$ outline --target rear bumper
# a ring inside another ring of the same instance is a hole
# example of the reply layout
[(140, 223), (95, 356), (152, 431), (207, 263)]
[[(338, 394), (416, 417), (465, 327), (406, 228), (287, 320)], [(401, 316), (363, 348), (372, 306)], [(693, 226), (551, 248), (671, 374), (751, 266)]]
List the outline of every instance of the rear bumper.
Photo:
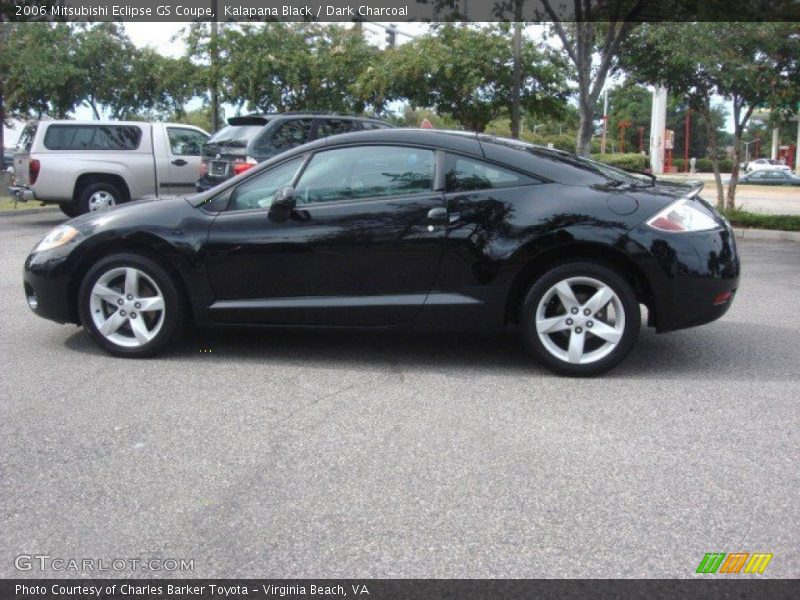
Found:
[(722, 317), (730, 308), (739, 285), (740, 267), (733, 230), (727, 225), (716, 230), (704, 232), (669, 234), (658, 232), (646, 226), (638, 227), (630, 236), (645, 254), (639, 264), (646, 265), (646, 276), (652, 292), (653, 325), (659, 333), (701, 325)]
[(12, 185), (13, 186), (8, 186), (8, 190), (12, 198), (19, 202), (26, 202), (36, 200), (35, 192), (30, 188), (26, 186), (22, 186)]

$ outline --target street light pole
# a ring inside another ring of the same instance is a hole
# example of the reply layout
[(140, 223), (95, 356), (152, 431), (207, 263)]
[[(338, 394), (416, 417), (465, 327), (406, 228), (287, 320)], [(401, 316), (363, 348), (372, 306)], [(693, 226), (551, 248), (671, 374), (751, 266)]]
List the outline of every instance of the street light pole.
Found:
[(218, 0), (212, 0), (211, 4), (213, 17), (210, 27), (210, 54), (212, 79), (211, 83), (210, 96), (212, 119), (212, 129), (211, 133), (215, 133), (219, 125), (219, 106), (218, 89), (219, 85), (218, 76), (218, 61), (219, 57), (218, 46), (218, 25), (217, 18)]
[(689, 172), (689, 146), (690, 132), (691, 122), (690, 117), (692, 108), (688, 108), (686, 113), (685, 122), (685, 129), (684, 152), (684, 172)]

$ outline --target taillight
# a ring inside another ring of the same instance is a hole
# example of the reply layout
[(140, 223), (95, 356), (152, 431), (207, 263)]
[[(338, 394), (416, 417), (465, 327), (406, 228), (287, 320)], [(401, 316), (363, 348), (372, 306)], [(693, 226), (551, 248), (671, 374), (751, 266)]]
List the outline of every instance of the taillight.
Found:
[(713, 301), (713, 305), (718, 306), (727, 303), (731, 299), (732, 295), (732, 291), (727, 291), (719, 293), (715, 296)]
[(40, 161), (36, 159), (30, 159), (28, 169), (29, 167), (29, 185), (35, 184), (38, 178), (40, 171)]
[(208, 173), (208, 161), (204, 160), (200, 162), (199, 172), (199, 176), (202, 177), (206, 176)]
[(256, 165), (257, 161), (251, 157), (247, 157), (244, 162), (237, 162), (233, 163), (233, 174), (238, 175), (248, 170)]
[(692, 232), (709, 230), (719, 227), (718, 223), (709, 215), (703, 212), (700, 207), (696, 205), (688, 198), (683, 198), (670, 205), (647, 221), (647, 225), (655, 229), (668, 232)]

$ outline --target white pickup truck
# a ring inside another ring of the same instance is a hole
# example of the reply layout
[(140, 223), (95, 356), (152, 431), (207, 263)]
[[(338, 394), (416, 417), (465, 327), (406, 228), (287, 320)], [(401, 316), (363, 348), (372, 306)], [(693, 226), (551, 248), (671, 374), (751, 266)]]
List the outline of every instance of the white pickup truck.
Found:
[(200, 168), (201, 149), (210, 134), (196, 127), (180, 124), (112, 121), (108, 122), (91, 121), (52, 120), (28, 122), (20, 137), (13, 158), (14, 178), (8, 192), (19, 201), (38, 200), (47, 203), (58, 203), (65, 214), (71, 217), (88, 212), (110, 208), (118, 204), (154, 195), (193, 193)]

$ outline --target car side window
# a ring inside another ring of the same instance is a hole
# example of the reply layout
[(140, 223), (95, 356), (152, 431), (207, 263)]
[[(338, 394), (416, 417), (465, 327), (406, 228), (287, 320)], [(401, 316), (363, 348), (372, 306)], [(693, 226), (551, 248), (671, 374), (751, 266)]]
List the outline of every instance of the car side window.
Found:
[(750, 175), (750, 179), (755, 180), (757, 180), (764, 179), (765, 175), (765, 171), (758, 171), (756, 172), (755, 172)]
[(133, 150), (138, 149), (142, 133), (138, 126), (120, 125), (51, 125), (45, 133), (44, 144), (47, 149), (52, 150)]
[(303, 162), (303, 157), (298, 157), (267, 170), (249, 179), (240, 185), (234, 190), (228, 210), (268, 209), (271, 205), (275, 194), (280, 188), (290, 185)]
[(357, 121), (349, 119), (319, 119), (316, 134), (317, 139), (319, 139), (339, 134), (346, 133), (353, 131), (357, 131), (362, 129), (361, 124)]
[(383, 146), (362, 146), (323, 151), (314, 155), (299, 180), (295, 192), (298, 203), (308, 204), (391, 196), (404, 196), (432, 191), (435, 159), (433, 151), (419, 148)]
[(362, 124), (363, 129), (368, 130), (381, 129), (385, 129), (390, 127), (386, 124), (375, 121), (363, 121)]
[(183, 128), (168, 127), (167, 132), (170, 145), (171, 153), (176, 156), (200, 156), (202, 145), (207, 141), (208, 136), (196, 130)]
[(445, 184), (447, 192), (457, 192), (514, 187), (541, 183), (537, 179), (482, 161), (456, 155), (448, 154), (446, 167)]
[(271, 136), (267, 135), (263, 136), (263, 141), (260, 139), (256, 146), (259, 151), (274, 151), (281, 152), (303, 144), (309, 140), (313, 119), (291, 119), (280, 124)]

